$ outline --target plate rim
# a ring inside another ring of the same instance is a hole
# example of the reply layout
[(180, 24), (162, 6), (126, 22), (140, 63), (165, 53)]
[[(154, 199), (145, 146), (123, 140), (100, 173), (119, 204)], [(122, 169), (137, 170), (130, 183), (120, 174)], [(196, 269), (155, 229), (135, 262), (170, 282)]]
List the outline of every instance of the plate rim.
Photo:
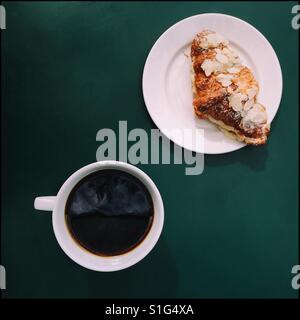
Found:
[[(193, 15), (180, 20), (175, 23), (165, 30), (157, 39), (152, 46), (148, 54), (144, 65), (142, 77), (142, 86), (143, 98), (148, 112), (152, 120), (156, 126), (162, 133), (165, 136), (174, 143), (181, 147), (190, 151), (199, 153), (199, 151), (193, 150), (188, 148), (183, 144), (181, 145), (175, 142), (171, 136), (162, 128), (159, 127), (155, 118), (151, 112), (147, 102), (147, 99), (145, 95), (145, 76), (149, 64), (149, 60), (151, 55), (160, 41), (171, 31), (176, 27), (181, 24), (189, 20), (194, 19), (198, 17), (209, 16), (215, 16), (224, 17), (239, 21), (241, 23), (245, 24), (249, 27), (260, 36), (273, 52), (277, 65), (279, 73), (280, 89), (280, 93), (278, 102), (276, 107), (274, 116), (270, 122), (270, 125), (276, 116), (281, 103), (283, 90), (283, 81), (282, 70), (280, 62), (275, 50), (271, 44), (267, 39), (261, 32), (248, 22), (240, 18), (231, 15), (220, 13), (215, 13), (206, 13)], [(236, 151), (247, 146), (247, 144), (241, 143), (241, 146), (236, 149), (232, 150), (217, 152), (208, 152), (203, 149), (203, 154), (224, 154)]]

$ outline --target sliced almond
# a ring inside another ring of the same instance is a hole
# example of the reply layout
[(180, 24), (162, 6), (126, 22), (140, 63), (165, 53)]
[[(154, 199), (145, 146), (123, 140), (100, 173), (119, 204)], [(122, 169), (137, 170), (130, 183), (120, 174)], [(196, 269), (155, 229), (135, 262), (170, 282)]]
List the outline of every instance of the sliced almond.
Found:
[(208, 44), (211, 47), (217, 47), (220, 43), (226, 44), (229, 42), (223, 38), (220, 34), (215, 33), (211, 33), (206, 36), (206, 37)]
[(207, 77), (211, 75), (213, 73), (214, 69), (215, 65), (214, 67), (214, 63), (213, 61), (209, 59), (205, 59), (203, 63), (202, 62), (201, 67), (205, 73), (205, 74)]
[(243, 108), (243, 100), (244, 102), (247, 98), (247, 96), (240, 93), (235, 93), (228, 97), (229, 102), (229, 106), (233, 108), (236, 111), (241, 111)]
[(220, 62), (221, 63), (226, 64), (228, 63), (228, 59), (227, 56), (221, 53), (217, 53), (216, 58), (216, 60)]
[(267, 123), (267, 114), (265, 108), (261, 105), (257, 103), (253, 105), (253, 106), (247, 113), (243, 120), (244, 125), (248, 126), (252, 124), (253, 125), (259, 126), (263, 125)]
[(247, 111), (252, 108), (252, 107), (254, 104), (254, 100), (253, 99), (249, 99), (244, 105), (243, 109), (246, 111)]
[(231, 85), (232, 83), (231, 79), (232, 81), (233, 76), (229, 74), (221, 74), (216, 77), (217, 81), (221, 83), (223, 87), (227, 87)]
[(232, 68), (228, 68), (227, 71), (228, 72), (232, 74), (234, 74), (239, 73), (240, 69), (241, 68), (235, 67), (230, 67)]
[(246, 91), (249, 98), (249, 99), (253, 99), (256, 95), (257, 93), (257, 89), (256, 87), (252, 87)]

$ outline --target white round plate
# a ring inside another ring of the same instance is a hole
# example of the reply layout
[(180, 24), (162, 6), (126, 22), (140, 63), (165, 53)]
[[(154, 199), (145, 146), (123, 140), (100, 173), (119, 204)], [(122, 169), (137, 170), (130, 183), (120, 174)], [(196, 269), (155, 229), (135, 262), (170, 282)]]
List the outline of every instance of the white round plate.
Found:
[[(231, 139), (227, 137), (213, 125), (205, 120), (200, 120), (194, 115), (192, 103), (192, 93), (190, 71), (191, 64), (190, 59), (186, 54), (195, 35), (204, 29), (209, 29), (221, 34), (228, 40), (233, 48), (238, 52), (243, 64), (249, 67), (253, 72), (260, 85), (260, 91), (257, 100), (266, 107), (269, 121), (272, 121), (278, 109), (282, 93), (282, 75), (280, 65), (275, 52), (270, 44), (260, 32), (248, 23), (233, 16), (212, 13), (196, 15), (185, 19), (175, 24), (162, 34), (151, 49), (146, 61), (143, 74), (143, 93), (148, 112), (158, 128), (171, 140), (182, 147), (198, 152), (209, 154), (217, 154), (229, 152), (242, 148), (245, 144)], [(167, 130), (180, 129), (204, 129), (204, 146), (191, 147), (191, 141), (181, 141), (170, 135)]]

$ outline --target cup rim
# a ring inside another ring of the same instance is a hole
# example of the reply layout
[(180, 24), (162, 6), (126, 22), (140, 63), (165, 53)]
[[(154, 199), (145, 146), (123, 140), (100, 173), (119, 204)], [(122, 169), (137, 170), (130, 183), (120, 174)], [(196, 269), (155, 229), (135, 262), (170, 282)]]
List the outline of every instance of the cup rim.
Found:
[[(156, 244), (161, 234), (164, 221), (164, 208), (162, 199), (158, 189), (152, 180), (145, 172), (133, 165), (124, 162), (113, 160), (106, 160), (89, 164), (81, 168), (68, 177), (58, 192), (52, 216), (52, 223), (55, 236), (60, 246), (65, 253), (69, 257), (78, 264), (88, 269), (96, 271), (107, 272), (121, 270), (132, 266), (146, 257)], [(151, 229), (141, 243), (129, 252), (119, 255), (106, 257), (97, 255), (80, 246), (74, 239), (71, 234), (65, 220), (65, 205), (70, 193), (76, 184), (86, 176), (91, 173), (104, 169), (117, 169), (131, 174), (138, 178), (143, 183), (150, 193), (153, 201), (154, 209), (154, 217)]]

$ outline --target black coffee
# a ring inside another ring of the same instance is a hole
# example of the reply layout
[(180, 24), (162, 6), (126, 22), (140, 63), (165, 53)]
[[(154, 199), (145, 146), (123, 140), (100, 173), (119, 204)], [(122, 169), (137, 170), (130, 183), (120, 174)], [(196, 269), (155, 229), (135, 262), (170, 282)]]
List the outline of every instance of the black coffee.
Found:
[(107, 170), (109, 169), (95, 172), (87, 176), (78, 183), (71, 192), (67, 202), (65, 211), (67, 224), (70, 231), (74, 239), (84, 248), (98, 255), (107, 256), (119, 255), (127, 252), (134, 248), (141, 243), (151, 228), (154, 213), (153, 202), (148, 190), (141, 181), (132, 175), (119, 170)]

